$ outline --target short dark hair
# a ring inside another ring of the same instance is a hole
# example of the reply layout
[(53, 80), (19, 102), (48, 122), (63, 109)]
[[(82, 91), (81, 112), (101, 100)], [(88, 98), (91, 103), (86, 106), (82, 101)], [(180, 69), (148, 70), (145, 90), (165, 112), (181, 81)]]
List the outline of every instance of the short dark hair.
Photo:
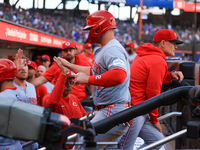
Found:
[(158, 47), (161, 41), (156, 42), (152, 43), (154, 44), (154, 46)]

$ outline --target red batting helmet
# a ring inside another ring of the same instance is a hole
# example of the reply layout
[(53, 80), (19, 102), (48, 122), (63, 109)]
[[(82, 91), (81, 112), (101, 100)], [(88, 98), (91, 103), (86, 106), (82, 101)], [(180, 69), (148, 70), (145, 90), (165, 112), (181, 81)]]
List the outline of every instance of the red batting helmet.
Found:
[(14, 78), (17, 74), (17, 69), (13, 61), (12, 61), (8, 59), (0, 59), (0, 82), (7, 79), (14, 79)]
[(100, 10), (92, 14), (87, 17), (87, 25), (82, 29), (85, 30), (90, 30), (89, 35), (87, 41), (87, 42), (92, 44), (96, 43), (99, 38), (100, 38), (103, 33), (110, 29), (114, 29), (116, 28), (116, 24), (115, 17), (109, 12), (104, 10)]

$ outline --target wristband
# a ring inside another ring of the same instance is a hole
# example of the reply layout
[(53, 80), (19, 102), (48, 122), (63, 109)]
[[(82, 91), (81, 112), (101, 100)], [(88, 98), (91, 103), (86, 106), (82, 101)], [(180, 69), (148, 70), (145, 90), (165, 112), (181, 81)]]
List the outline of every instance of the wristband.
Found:
[(173, 78), (172, 75), (172, 73), (177, 72), (174, 70), (172, 71), (171, 72), (171, 78)]

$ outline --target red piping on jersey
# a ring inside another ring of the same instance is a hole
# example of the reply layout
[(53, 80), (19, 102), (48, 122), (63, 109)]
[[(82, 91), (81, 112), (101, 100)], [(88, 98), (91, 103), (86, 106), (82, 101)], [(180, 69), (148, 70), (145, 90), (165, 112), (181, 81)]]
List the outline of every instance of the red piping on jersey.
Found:
[(7, 88), (1, 91), (2, 92), (5, 90), (9, 89), (12, 90), (16, 90), (18, 88), (16, 87), (12, 88)]

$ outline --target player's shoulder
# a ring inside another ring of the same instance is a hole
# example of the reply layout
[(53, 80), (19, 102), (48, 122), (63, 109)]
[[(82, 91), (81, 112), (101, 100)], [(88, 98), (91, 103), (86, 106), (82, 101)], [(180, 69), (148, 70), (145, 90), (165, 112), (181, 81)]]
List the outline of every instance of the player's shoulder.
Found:
[(124, 47), (120, 44), (120, 42), (115, 39), (114, 39), (110, 41), (101, 49), (104, 49), (106, 52), (113, 53), (112, 50), (115, 50), (115, 52), (119, 51), (120, 52), (125, 52), (125, 51)]
[[(75, 57), (76, 61), (74, 62), (78, 65), (85, 66), (91, 66), (91, 64), (86, 57), (87, 56), (80, 55), (76, 55)], [(82, 58), (82, 56), (83, 56), (83, 57)]]

